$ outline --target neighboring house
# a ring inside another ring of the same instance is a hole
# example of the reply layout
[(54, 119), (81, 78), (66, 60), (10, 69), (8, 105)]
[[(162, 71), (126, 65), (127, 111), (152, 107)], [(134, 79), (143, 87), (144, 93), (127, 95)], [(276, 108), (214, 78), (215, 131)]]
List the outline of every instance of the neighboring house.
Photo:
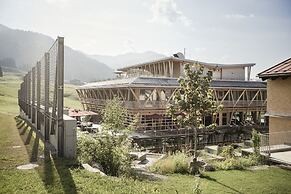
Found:
[(269, 116), (269, 133), (270, 137), (269, 140), (271, 145), (278, 145), (282, 144), (286, 145), (291, 144), (291, 58), (286, 60), (258, 74), (259, 77), (263, 80), (267, 80), (267, 114), (265, 115)]

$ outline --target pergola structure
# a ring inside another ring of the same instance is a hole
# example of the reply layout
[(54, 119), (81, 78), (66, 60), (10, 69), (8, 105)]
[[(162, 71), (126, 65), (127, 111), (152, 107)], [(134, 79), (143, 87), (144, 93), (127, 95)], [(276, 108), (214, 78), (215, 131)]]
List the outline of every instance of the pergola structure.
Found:
[[(100, 113), (106, 103), (106, 101), (117, 97), (122, 101), (124, 106), (129, 111), (128, 122), (129, 124), (135, 117), (135, 115), (139, 114), (140, 125), (138, 126), (138, 130), (154, 130), (175, 129), (179, 128), (173, 121), (171, 117), (167, 116), (167, 107), (173, 99), (174, 93), (179, 86), (178, 82), (176, 78), (139, 77), (116, 80), (112, 80), (94, 83), (79, 87), (77, 91), (84, 109)], [(266, 82), (246, 81), (213, 80), (211, 83), (211, 87), (213, 90), (213, 94), (217, 103), (222, 104), (224, 108), (217, 118), (217, 123), (219, 126), (231, 124), (232, 121), (236, 120), (235, 116), (239, 117), (236, 121), (244, 122), (249, 115), (254, 123), (260, 123), (260, 115), (265, 113), (266, 107)], [(205, 122), (211, 122), (206, 119)]]

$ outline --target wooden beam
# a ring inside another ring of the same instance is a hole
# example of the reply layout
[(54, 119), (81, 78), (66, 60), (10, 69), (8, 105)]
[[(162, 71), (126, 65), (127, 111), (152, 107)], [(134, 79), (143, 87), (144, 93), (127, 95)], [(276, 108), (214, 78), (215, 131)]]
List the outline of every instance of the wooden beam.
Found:
[(132, 93), (136, 100), (137, 101), (139, 101), (139, 97), (137, 97), (135, 93), (132, 89), (131, 87), (130, 89), (131, 93)]
[(178, 89), (177, 87), (172, 93), (168, 100), (166, 101), (169, 103), (171, 101), (175, 94)]
[(231, 90), (230, 89), (230, 93), (233, 104), (235, 103), (233, 95), (233, 91)]
[(244, 94), (246, 90), (244, 89), (243, 91), (234, 105), (234, 108), (240, 100), (241, 98)]
[(117, 91), (121, 97), (122, 100), (125, 101), (125, 99), (122, 93), (118, 87), (117, 90)]
[(258, 95), (260, 91), (259, 89), (251, 100), (249, 104), (247, 105), (250, 106), (254, 100)]
[(230, 90), (228, 89), (227, 93), (226, 93), (221, 101), (222, 104), (229, 93), (230, 91)]

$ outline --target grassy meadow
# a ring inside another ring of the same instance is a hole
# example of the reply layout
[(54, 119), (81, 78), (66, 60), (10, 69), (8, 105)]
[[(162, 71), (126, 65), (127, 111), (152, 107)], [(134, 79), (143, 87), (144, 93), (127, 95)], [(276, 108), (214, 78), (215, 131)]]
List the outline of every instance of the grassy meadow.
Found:
[[(136, 193), (194, 193), (194, 188), (198, 181), (201, 185), (202, 193), (291, 193), (291, 171), (284, 170), (276, 167), (272, 167), (262, 170), (246, 170), (240, 171), (236, 170), (208, 172), (204, 174), (204, 178), (199, 178), (189, 175), (169, 175), (167, 179), (162, 181), (138, 180), (130, 178), (102, 177), (97, 174), (88, 172), (81, 168), (72, 161), (63, 159), (54, 159), (44, 153), (43, 144), (28, 126), (22, 121), (16, 118), (19, 109), (17, 103), (17, 92), (21, 80), (21, 76), (13, 74), (8, 74), (0, 79), (0, 193), (87, 193)], [(79, 109), (81, 106), (74, 91), (74, 86), (68, 85), (65, 89), (65, 105)], [(30, 162), (37, 162), (40, 166), (32, 170), (19, 170), (15, 168), (19, 165), (26, 164)]]

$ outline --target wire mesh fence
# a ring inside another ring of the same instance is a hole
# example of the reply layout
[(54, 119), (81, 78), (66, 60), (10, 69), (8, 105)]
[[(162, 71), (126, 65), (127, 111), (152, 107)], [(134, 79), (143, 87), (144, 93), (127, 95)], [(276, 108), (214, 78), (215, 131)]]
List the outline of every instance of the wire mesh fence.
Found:
[(62, 157), (64, 146), (64, 133), (63, 110), (63, 95), (64, 73), (64, 37), (58, 37), (51, 47), (28, 73), (24, 77), (23, 81), (20, 86), (18, 93), (19, 105), (22, 112), (26, 114), (30, 122), (36, 126), (37, 130), (39, 130), (44, 137), (45, 141), (49, 141), (51, 135), (56, 135), (58, 140), (57, 145), (58, 154)]
[(286, 131), (274, 132), (265, 134), (261, 134), (261, 138), (260, 151), (263, 153), (267, 154), (268, 156), (272, 156), (272, 153), (287, 151), (290, 151), (291, 149), (291, 132), (288, 128)]

